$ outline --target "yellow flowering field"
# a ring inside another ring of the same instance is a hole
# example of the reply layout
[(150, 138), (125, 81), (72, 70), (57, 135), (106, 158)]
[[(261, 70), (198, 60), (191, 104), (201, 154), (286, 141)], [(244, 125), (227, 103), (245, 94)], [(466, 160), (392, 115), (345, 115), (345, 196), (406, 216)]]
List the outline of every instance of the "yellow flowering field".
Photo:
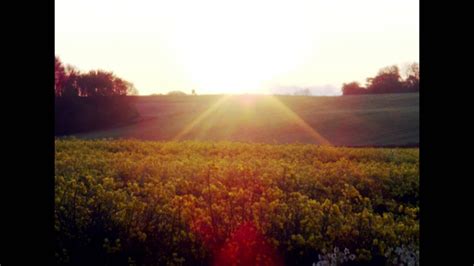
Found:
[(56, 139), (55, 144), (55, 251), (58, 264), (67, 265), (361, 265), (371, 262), (380, 265), (418, 265), (419, 229), (419, 148), (352, 148), (321, 146), (306, 144), (266, 144), (227, 142), (165, 142), (130, 140), (96, 140)]

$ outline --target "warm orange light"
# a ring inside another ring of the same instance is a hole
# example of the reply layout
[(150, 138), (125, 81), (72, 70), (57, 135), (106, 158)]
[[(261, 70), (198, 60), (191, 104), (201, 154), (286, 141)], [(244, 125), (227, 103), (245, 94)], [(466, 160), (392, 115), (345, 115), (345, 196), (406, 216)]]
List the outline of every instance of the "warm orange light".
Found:
[(394, 1), (384, 0), (337, 0), (329, 1), (307, 0), (296, 1), (250, 0), (229, 1), (225, 0), (176, 1), (145, 0), (141, 1), (121, 0), (55, 0), (55, 52), (64, 62), (72, 64), (83, 70), (96, 69), (107, 69), (134, 83), (141, 94), (164, 93), (173, 90), (184, 90), (188, 93), (195, 88), (198, 94), (238, 93), (267, 93), (269, 88), (275, 86), (317, 86), (329, 84), (339, 88), (342, 83), (355, 80), (363, 83), (365, 78), (374, 75), (381, 66), (418, 61), (419, 49), (419, 1), (405, 0)]
[(193, 139), (208, 139), (212, 136), (216, 140), (233, 140), (248, 139), (256, 141), (268, 141), (267, 137), (261, 134), (267, 132), (274, 134), (282, 133), (286, 134), (290, 131), (296, 132), (315, 143), (322, 145), (330, 145), (332, 144), (315, 129), (309, 125), (301, 117), (275, 97), (267, 95), (225, 95), (220, 98), (188, 124), (174, 137), (174, 140)]

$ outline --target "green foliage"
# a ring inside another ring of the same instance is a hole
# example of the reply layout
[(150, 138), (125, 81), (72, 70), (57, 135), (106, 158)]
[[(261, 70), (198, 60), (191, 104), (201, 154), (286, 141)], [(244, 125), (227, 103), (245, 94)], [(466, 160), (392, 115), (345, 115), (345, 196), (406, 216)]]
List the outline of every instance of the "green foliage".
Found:
[(338, 148), (298, 144), (285, 145), (253, 144), (225, 142), (157, 142), (126, 140), (88, 140), (56, 140), (55, 165), (55, 205), (56, 255), (58, 264), (149, 265), (207, 265), (211, 263), (216, 251), (225, 244), (232, 232), (245, 222), (252, 222), (284, 259), (287, 264), (311, 264), (323, 250), (332, 250), (335, 246), (353, 251), (356, 262), (369, 261), (376, 257), (387, 258), (396, 247), (409, 246), (415, 251), (419, 244), (419, 150), (413, 149)]

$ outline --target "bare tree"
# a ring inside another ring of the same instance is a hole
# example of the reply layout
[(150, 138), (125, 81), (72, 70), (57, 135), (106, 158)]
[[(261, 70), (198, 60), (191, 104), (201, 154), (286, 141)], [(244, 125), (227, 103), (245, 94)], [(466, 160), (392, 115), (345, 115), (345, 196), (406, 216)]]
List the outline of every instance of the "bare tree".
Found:
[(404, 86), (407, 91), (419, 91), (419, 85), (420, 75), (419, 68), (419, 64), (415, 62), (415, 63), (410, 64), (406, 67), (405, 72), (406, 78), (404, 82)]
[(55, 57), (55, 96), (60, 97), (62, 94), (64, 86), (64, 84), (66, 80), (66, 74), (65, 69), (62, 63), (59, 58), (60, 57)]
[(410, 77), (411, 76), (416, 77), (414, 78), (419, 79), (419, 64), (416, 62), (412, 63), (404, 64), (403, 69), (404, 78), (406, 79)]

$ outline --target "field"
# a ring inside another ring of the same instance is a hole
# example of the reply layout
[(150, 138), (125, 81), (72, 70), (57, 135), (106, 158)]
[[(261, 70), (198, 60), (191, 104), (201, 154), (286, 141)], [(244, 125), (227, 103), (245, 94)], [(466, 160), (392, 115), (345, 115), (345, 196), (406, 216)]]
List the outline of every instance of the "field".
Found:
[(77, 134), (76, 138), (132, 138), (146, 140), (193, 140), (216, 141), (236, 141), (266, 143), (312, 143), (316, 144), (327, 143), (337, 146), (416, 146), (419, 142), (419, 93), (406, 93), (402, 94), (368, 95), (327, 97), (290, 96), (255, 96), (251, 95), (229, 96), (216, 95), (202, 96), (143, 96), (135, 97), (135, 106), (141, 116), (140, 120), (128, 125), (99, 131)]
[[(418, 260), (419, 232), (419, 148), (349, 148), (303, 144), (266, 144), (227, 142), (186, 141), (100, 140), (58, 139), (55, 143), (55, 204), (56, 256), (59, 264), (85, 265), (101, 264), (112, 265), (312, 265), (333, 260), (350, 265), (396, 265)], [(407, 95), (381, 98), (374, 103), (368, 98), (343, 97), (335, 98), (287, 98), (282, 101), (311, 125), (323, 124), (317, 130), (332, 143), (344, 144), (350, 136), (361, 144), (413, 142), (418, 136), (417, 99)], [(94, 134), (98, 136), (114, 136), (123, 135), (152, 139), (154, 130), (158, 130), (157, 138), (170, 138), (180, 127), (170, 121), (188, 121), (200, 112), (190, 113), (190, 108), (203, 109), (216, 99), (203, 97), (192, 107), (174, 100), (144, 98), (137, 103), (142, 112), (150, 115), (150, 120), (128, 127)], [(213, 135), (213, 127), (227, 122), (217, 114), (183, 134), (197, 136), (203, 130), (201, 138), (219, 138), (218, 131)], [(373, 125), (365, 132), (382, 136), (373, 140), (356, 131), (342, 133), (343, 128), (358, 128), (357, 122)], [(339, 117), (338, 123), (331, 128), (325, 116)], [(298, 137), (309, 142), (314, 135), (305, 136), (305, 127), (303, 131)], [(352, 102), (350, 110), (326, 105), (343, 105)], [(331, 131), (343, 134), (335, 139), (330, 136)], [(261, 113), (256, 104), (249, 112)], [(278, 123), (269, 119), (266, 126)], [(238, 108), (229, 103), (226, 108)], [(249, 137), (258, 138), (249, 131)], [(194, 101), (187, 97), (181, 101)]]

